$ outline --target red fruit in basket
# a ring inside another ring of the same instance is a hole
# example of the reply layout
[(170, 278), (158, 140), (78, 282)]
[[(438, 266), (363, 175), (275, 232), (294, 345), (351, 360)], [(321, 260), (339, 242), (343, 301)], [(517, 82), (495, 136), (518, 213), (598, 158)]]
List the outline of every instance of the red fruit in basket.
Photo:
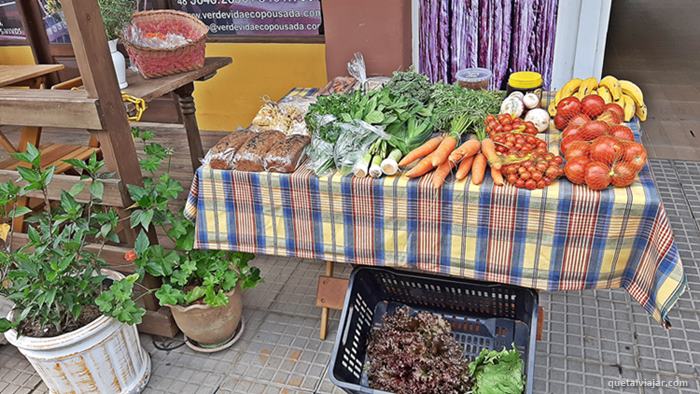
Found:
[(638, 172), (643, 168), (647, 161), (647, 153), (644, 147), (640, 143), (636, 142), (629, 142), (623, 145), (623, 151), (622, 160), (626, 162), (631, 164)]
[(604, 163), (610, 165), (622, 157), (623, 153), (623, 147), (619, 140), (610, 136), (605, 135), (599, 137), (592, 141), (590, 148), (590, 156), (591, 160), (603, 162)]
[(569, 120), (567, 127), (581, 127), (591, 121), (591, 118), (585, 114), (581, 113), (579, 113)]
[(605, 122), (611, 126), (613, 126), (621, 124), (624, 118), (619, 117), (617, 113), (609, 110), (605, 110), (602, 114), (597, 117), (596, 120), (597, 120)]
[(590, 149), (590, 143), (586, 141), (577, 140), (570, 143), (567, 147), (565, 157), (567, 161), (573, 159), (577, 157), (588, 157)]
[(562, 115), (558, 114), (554, 116), (554, 123), (555, 127), (559, 130), (563, 130), (568, 124), (568, 120)]
[(575, 184), (583, 184), (585, 181), (585, 170), (586, 166), (591, 162), (587, 157), (578, 157), (573, 159), (568, 160), (564, 168), (564, 173), (569, 181)]
[(601, 96), (595, 95), (588, 95), (581, 100), (581, 112), (582, 112), (592, 118), (594, 118), (602, 114), (605, 109), (605, 102)]
[(611, 173), (611, 182), (613, 186), (618, 187), (626, 187), (632, 184), (634, 181), (638, 172), (634, 166), (630, 163), (622, 161), (616, 163), (612, 166)]
[(580, 131), (580, 127), (573, 127), (570, 125), (566, 127), (562, 133), (562, 138), (574, 137), (578, 136), (578, 135)]
[(630, 128), (624, 125), (617, 125), (610, 128), (610, 135), (623, 140), (634, 141), (634, 134)]
[(605, 111), (610, 111), (616, 113), (619, 119), (624, 119), (624, 110), (619, 104), (615, 103), (609, 103), (605, 105)]
[(576, 136), (570, 136), (563, 138), (560, 144), (560, 152), (565, 155), (568, 150), (568, 148), (573, 142), (577, 141), (581, 141), (580, 137)]
[(586, 165), (584, 178), (587, 186), (593, 190), (602, 190), (608, 187), (611, 182), (610, 167), (605, 163), (598, 161), (591, 161)]
[(590, 141), (596, 138), (608, 133), (610, 129), (608, 124), (604, 122), (595, 120), (596, 121), (591, 121), (582, 126), (579, 133), (580, 139)]
[(556, 109), (557, 111), (557, 115), (561, 115), (565, 120), (570, 120), (576, 115), (582, 112), (582, 104), (577, 97), (571, 96), (561, 100), (557, 105)]

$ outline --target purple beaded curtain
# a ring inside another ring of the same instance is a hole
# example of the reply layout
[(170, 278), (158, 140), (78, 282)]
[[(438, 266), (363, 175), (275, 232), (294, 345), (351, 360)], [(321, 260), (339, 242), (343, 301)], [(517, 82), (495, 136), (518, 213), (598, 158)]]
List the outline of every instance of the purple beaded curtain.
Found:
[(548, 87), (551, 79), (558, 0), (420, 0), (420, 24), (419, 28), (420, 40), (420, 70), (432, 80), (453, 82), (456, 71), (468, 67), (486, 67), (494, 72), (491, 88), (504, 88), (510, 72), (526, 70), (537, 71), (543, 75), (545, 86)]

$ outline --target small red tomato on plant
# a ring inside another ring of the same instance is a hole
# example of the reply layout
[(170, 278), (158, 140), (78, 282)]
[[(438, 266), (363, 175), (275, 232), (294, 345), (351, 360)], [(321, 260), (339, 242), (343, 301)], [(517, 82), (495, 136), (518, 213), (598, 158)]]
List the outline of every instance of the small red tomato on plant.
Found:
[(584, 178), (587, 186), (593, 190), (602, 190), (608, 187), (611, 182), (610, 168), (607, 164), (597, 161), (591, 161), (586, 165)]
[(126, 252), (125, 252), (124, 256), (124, 260), (131, 263), (132, 262), (136, 261), (136, 260), (138, 257), (137, 253), (133, 249)]
[(590, 161), (587, 157), (578, 157), (571, 160), (568, 160), (564, 168), (564, 173), (569, 181), (575, 184), (583, 184), (585, 181), (585, 169)]
[(581, 100), (581, 112), (582, 112), (592, 118), (594, 118), (602, 114), (605, 109), (605, 102), (603, 98), (597, 95), (588, 95)]

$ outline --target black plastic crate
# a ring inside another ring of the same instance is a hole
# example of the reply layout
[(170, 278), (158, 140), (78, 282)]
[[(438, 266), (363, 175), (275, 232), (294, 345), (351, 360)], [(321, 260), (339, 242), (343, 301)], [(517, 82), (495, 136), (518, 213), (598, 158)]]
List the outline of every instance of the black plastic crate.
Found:
[(372, 328), (380, 326), (384, 315), (404, 305), (418, 311), (427, 311), (439, 314), (451, 323), (454, 337), (464, 346), (464, 358), (474, 359), (483, 348), (494, 349), (510, 348), (515, 344), (525, 362), (526, 393), (532, 393), (537, 323), (538, 296), (535, 290), (514, 286), (456, 279), (426, 274), (419, 274), (378, 267), (357, 267), (352, 272), (329, 369), (331, 382), (349, 393), (386, 393), (369, 388), (365, 365), (367, 341)]

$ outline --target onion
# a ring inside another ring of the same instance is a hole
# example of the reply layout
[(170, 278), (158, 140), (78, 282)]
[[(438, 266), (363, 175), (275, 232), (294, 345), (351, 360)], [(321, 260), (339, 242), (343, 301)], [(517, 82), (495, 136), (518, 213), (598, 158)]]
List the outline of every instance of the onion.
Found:
[(528, 93), (524, 95), (523, 100), (522, 98), (523, 103), (527, 109), (533, 109), (539, 106), (539, 100), (538, 96), (533, 93)]
[(550, 118), (548, 112), (545, 110), (540, 108), (530, 109), (523, 120), (532, 122), (539, 132), (544, 132), (549, 128)]

